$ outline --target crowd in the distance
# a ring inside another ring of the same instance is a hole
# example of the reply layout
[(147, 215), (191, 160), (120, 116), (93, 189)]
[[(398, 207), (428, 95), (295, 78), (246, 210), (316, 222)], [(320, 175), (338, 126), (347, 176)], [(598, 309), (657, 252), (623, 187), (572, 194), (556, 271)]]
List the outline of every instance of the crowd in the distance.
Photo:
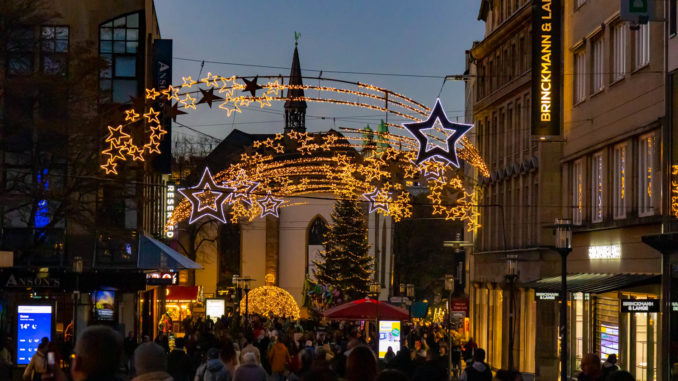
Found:
[[(253, 317), (246, 325), (231, 324), (225, 319), (184, 321), (187, 336), (174, 339), (161, 334), (153, 341), (145, 336), (140, 344), (131, 334), (124, 339), (109, 326), (90, 326), (81, 333), (75, 345), (70, 363), (70, 370), (65, 372), (59, 366), (62, 359), (57, 347), (44, 340), (23, 374), (23, 381), (53, 380), (94, 381), (299, 381), (314, 380), (379, 381), (383, 380), (406, 381), (442, 381), (450, 379), (464, 381), (523, 381), (522, 375), (515, 371), (499, 370), (494, 374), (485, 360), (486, 353), (470, 339), (462, 345), (454, 344), (450, 353), (448, 347), (450, 342), (443, 329), (437, 325), (420, 326), (404, 325), (400, 349), (389, 347), (383, 359), (379, 359), (376, 336), (365, 336), (364, 327), (351, 323), (341, 323), (303, 328), (300, 324), (292, 321)], [(616, 357), (612, 356), (602, 365), (597, 355), (589, 354), (582, 359), (579, 381), (620, 381), (634, 380), (628, 372), (620, 371), (616, 364)]]

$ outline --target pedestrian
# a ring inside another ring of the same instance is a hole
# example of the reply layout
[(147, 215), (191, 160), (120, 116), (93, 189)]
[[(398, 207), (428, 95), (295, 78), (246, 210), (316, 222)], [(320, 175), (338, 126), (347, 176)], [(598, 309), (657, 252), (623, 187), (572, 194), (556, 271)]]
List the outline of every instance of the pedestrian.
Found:
[(611, 372), (606, 381), (635, 381), (635, 379), (629, 372), (621, 370), (616, 370), (618, 371)]
[(375, 355), (370, 348), (365, 345), (359, 345), (352, 349), (347, 359), (346, 370), (346, 381), (375, 381), (377, 374), (377, 363)]
[(388, 364), (389, 363), (394, 359), (396, 355), (394, 352), (392, 347), (390, 346), (389, 346), (386, 353), (384, 357), (384, 361)]
[(32, 357), (28, 365), (24, 371), (23, 376), (23, 381), (37, 381), (41, 380), (43, 374), (47, 373), (47, 362), (46, 355), (47, 351), (48, 343), (43, 340), (39, 345), (35, 353)]
[(485, 358), (485, 350), (481, 348), (477, 348), (474, 353), (472, 361), (470, 364), (467, 361), (467, 366), (462, 373), (458, 381), (492, 381), (492, 373), (490, 367), (484, 362)]
[(190, 381), (194, 373), (193, 363), (190, 357), (185, 350), (185, 345), (186, 341), (185, 338), (177, 338), (175, 341), (175, 348), (168, 354), (168, 373), (173, 377), (174, 381)]
[(136, 377), (134, 377), (132, 381), (173, 381), (172, 376), (167, 371), (167, 355), (163, 348), (158, 344), (149, 342), (139, 345), (134, 352), (134, 365), (136, 372)]
[(301, 381), (337, 381), (338, 379), (336, 375), (330, 370), (325, 368), (326, 369), (314, 369), (309, 372)]
[(579, 373), (578, 377), (578, 381), (603, 381), (602, 375), (600, 358), (596, 355), (592, 353), (587, 353), (589, 354), (584, 355), (581, 361), (581, 366), (582, 372)]
[(121, 379), (117, 374), (123, 351), (123, 337), (108, 326), (94, 325), (84, 329), (77, 340), (74, 350), (71, 366), (72, 381), (116, 381)]
[(385, 369), (378, 374), (376, 381), (410, 381), (409, 377), (401, 371), (396, 369)]
[(272, 376), (275, 381), (285, 381), (285, 374), (287, 367), (291, 360), (289, 352), (287, 348), (280, 338), (274, 335), (274, 343), (271, 348), (267, 356), (271, 367)]
[(477, 348), (477, 346), (472, 337), (471, 337), (464, 346), (463, 351), (463, 358), (467, 365), (473, 361), (473, 359), (474, 353)]
[(236, 368), (234, 376), (233, 381), (267, 381), (267, 374), (256, 358), (255, 353), (251, 352), (247, 352), (242, 358), (241, 365)]
[(246, 334), (246, 344), (240, 352), (240, 361), (242, 364), (244, 356), (244, 355), (248, 353), (253, 353), (255, 357), (256, 361), (257, 364), (261, 364), (261, 360), (260, 351), (257, 347), (253, 345), (253, 341), (254, 341), (252, 336), (248, 334), (247, 336)]
[(9, 349), (8, 344), (7, 346), (8, 340), (4, 337), (0, 337), (0, 381), (8, 381), (12, 379), (12, 369), (14, 364), (12, 360), (12, 356)]
[(233, 377), (219, 357), (219, 349), (215, 348), (210, 348), (207, 352), (207, 361), (198, 368), (193, 381), (231, 381)]
[(420, 366), (416, 368), (413, 377), (413, 381), (444, 381), (448, 380), (448, 375), (446, 369), (440, 366), (439, 361), (438, 363), (439, 358), (436, 352), (429, 350), (427, 356), (425, 363)]
[(610, 354), (605, 361), (602, 366), (602, 372), (601, 379), (603, 380), (607, 380), (608, 375), (620, 369), (619, 368), (616, 364), (617, 364), (617, 358), (616, 354)]

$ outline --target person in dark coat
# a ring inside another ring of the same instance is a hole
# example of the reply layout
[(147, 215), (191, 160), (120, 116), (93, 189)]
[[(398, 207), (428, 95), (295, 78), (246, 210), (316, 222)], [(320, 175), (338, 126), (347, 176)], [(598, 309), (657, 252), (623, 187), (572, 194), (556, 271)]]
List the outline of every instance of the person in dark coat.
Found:
[(168, 373), (173, 377), (174, 381), (190, 381), (194, 374), (193, 361), (184, 350), (185, 342), (185, 338), (177, 338), (175, 342), (175, 348), (168, 354)]

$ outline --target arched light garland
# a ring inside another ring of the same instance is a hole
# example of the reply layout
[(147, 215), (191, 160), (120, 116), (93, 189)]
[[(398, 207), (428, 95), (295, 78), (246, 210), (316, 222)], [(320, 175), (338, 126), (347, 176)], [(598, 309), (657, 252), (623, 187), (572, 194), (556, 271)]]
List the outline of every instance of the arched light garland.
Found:
[[(360, 129), (341, 128), (344, 136), (332, 133), (315, 134), (292, 131), (256, 141), (242, 155), (240, 160), (214, 176), (214, 183), (223, 185), (223, 189), (235, 189), (226, 199), (231, 222), (249, 220), (269, 214), (276, 215), (279, 208), (296, 205), (285, 198), (321, 193), (333, 194), (339, 197), (358, 199), (377, 191), (371, 210), (393, 217), (395, 221), (412, 216), (412, 206), (408, 186), (424, 179), (431, 192), (428, 196), (433, 205), (433, 214), (466, 222), (469, 230), (478, 228), (476, 192), (467, 193), (460, 179), (462, 172), (443, 160), (417, 160), (420, 143), (414, 137), (385, 132), (372, 132), (383, 146), (373, 147)], [(417, 122), (431, 113), (431, 109), (402, 95), (372, 85), (320, 78), (313, 79), (352, 85), (358, 89), (323, 86), (281, 84), (277, 76), (257, 77), (271, 80), (258, 86), (244, 84), (239, 76), (224, 77), (210, 73), (198, 81), (185, 76), (181, 85), (163, 90), (147, 89), (144, 110), (132, 108), (124, 111), (124, 122), (115, 127), (109, 126), (102, 155), (106, 162), (101, 166), (107, 174), (116, 174), (119, 161), (144, 161), (151, 153), (160, 153), (159, 145), (165, 131), (159, 121), (159, 111), (153, 108), (161, 100), (175, 103), (164, 108), (173, 118), (204, 103), (211, 107), (214, 102), (229, 115), (253, 104), (269, 108), (274, 101), (288, 101), (282, 94), (284, 90), (299, 89), (325, 94), (334, 94), (339, 97), (310, 96), (294, 97), (293, 101), (321, 102), (375, 110)], [(459, 147), (450, 147), (445, 129), (435, 124), (425, 136), (434, 144), (448, 143), (448, 149), (456, 150), (459, 158), (476, 167), (482, 175), (489, 176), (487, 167), (477, 151), (464, 136), (459, 139)], [(195, 220), (191, 215), (199, 205), (211, 205), (212, 199), (200, 199), (216, 194), (209, 186), (207, 191), (194, 192), (197, 203), (184, 200), (176, 206), (168, 226), (186, 219)], [(151, 132), (144, 144), (135, 142), (135, 130), (144, 128)], [(255, 93), (260, 86), (260, 95), (241, 95), (242, 90)], [(384, 123), (405, 133), (403, 125)], [(456, 203), (450, 206), (445, 202), (456, 198)], [(361, 155), (354, 148), (361, 148)], [(201, 209), (211, 212), (212, 208)]]

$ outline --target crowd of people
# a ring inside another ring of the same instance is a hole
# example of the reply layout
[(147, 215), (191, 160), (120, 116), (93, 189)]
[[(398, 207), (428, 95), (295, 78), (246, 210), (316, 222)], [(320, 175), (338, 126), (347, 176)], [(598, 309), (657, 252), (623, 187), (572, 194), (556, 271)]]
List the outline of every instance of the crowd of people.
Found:
[[(140, 344), (132, 334), (123, 339), (115, 330), (105, 326), (90, 326), (81, 333), (70, 357), (68, 373), (61, 369), (62, 359), (57, 346), (45, 339), (39, 345), (37, 351), (23, 374), (23, 381), (98, 381), (271, 381), (341, 380), (352, 381), (421, 381), (453, 380), (468, 381), (523, 381), (522, 375), (517, 371), (500, 370), (493, 372), (485, 360), (486, 351), (478, 347), (473, 340), (451, 345), (451, 371), (448, 355), (449, 338), (439, 326), (403, 326), (401, 349), (389, 347), (384, 359), (379, 359), (376, 336), (365, 334), (364, 327), (350, 323), (340, 323), (306, 329), (297, 322), (254, 317), (244, 326), (231, 324), (225, 319), (185, 322), (186, 337), (175, 338), (161, 334), (152, 342), (149, 337), (143, 337)], [(619, 370), (613, 355), (603, 365), (595, 354), (587, 354), (582, 361), (578, 381), (619, 381), (634, 380), (630, 373)]]

